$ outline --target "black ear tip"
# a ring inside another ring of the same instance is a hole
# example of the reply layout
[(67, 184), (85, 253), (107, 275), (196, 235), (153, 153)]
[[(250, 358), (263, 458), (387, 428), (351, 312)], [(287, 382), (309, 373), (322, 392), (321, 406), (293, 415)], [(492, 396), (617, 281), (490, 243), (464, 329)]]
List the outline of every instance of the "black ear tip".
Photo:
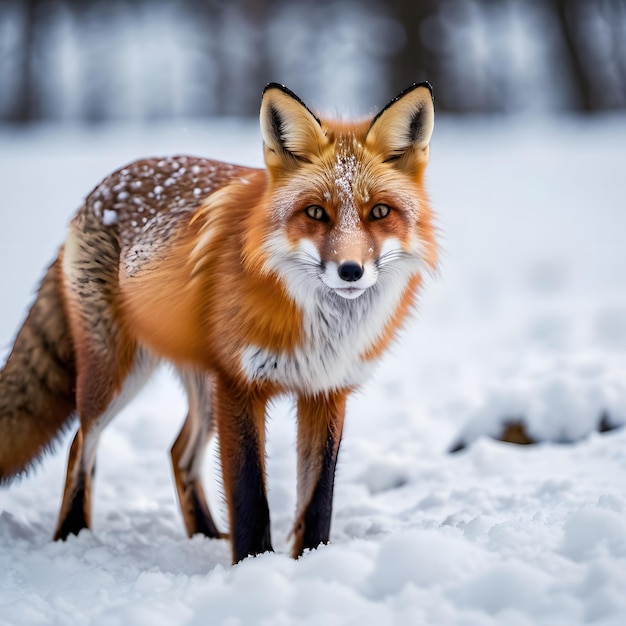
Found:
[(277, 89), (295, 98), (295, 94), (284, 85), (280, 83), (276, 82), (270, 82), (264, 87), (263, 91), (263, 95), (270, 90)]
[(433, 88), (429, 81), (424, 81), (416, 84), (419, 87), (426, 87), (430, 92), (432, 96), (433, 93)]
[(431, 85), (428, 81), (424, 81), (419, 83), (414, 83), (405, 89), (388, 103), (374, 118), (371, 123), (370, 128), (374, 125), (377, 120), (391, 107), (400, 100), (408, 94), (417, 89), (421, 88), (425, 88), (429, 91), (434, 107), (434, 101), (433, 90)]
[(298, 96), (286, 86), (280, 83), (276, 82), (269, 82), (265, 87), (263, 91), (263, 96), (269, 91), (274, 90), (278, 90), (287, 95), (296, 101), (303, 106), (307, 107), (306, 106), (302, 99)]
[(316, 121), (321, 125), (319, 118), (314, 114), (313, 114), (301, 98), (283, 84), (276, 82), (269, 82), (265, 87), (263, 91), (262, 97), (264, 97), (267, 92), (273, 90), (278, 90), (284, 94), (288, 96), (294, 100), (307, 110)]
[(276, 82), (269, 82), (265, 87), (262, 94), (264, 96), (268, 91), (277, 90), (297, 101), (299, 103), (304, 106), (306, 106), (302, 100), (292, 91), (284, 85), (280, 83)]
[(398, 100), (409, 93), (415, 90), (421, 88), (427, 88), (434, 102), (434, 94), (432, 85), (427, 81), (422, 81), (424, 82), (414, 83), (400, 93), (394, 100)]

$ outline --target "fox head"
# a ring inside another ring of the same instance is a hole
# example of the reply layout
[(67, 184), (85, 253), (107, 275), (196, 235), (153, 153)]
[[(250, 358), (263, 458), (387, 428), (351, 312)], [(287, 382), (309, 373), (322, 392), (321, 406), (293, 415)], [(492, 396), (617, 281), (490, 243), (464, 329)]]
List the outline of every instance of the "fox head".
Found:
[(265, 202), (264, 269), (277, 273), (296, 302), (301, 302), (320, 289), (346, 299), (355, 299), (386, 281), (406, 281), (435, 264), (435, 249), (431, 214), (423, 187), (423, 176), (429, 155), (429, 143), (433, 128), (434, 112), (432, 93), (429, 83), (414, 84), (396, 97), (376, 116), (356, 122), (344, 122), (320, 119), (293, 93), (283, 86), (272, 83), (265, 88), (261, 104), (260, 119), (269, 183)]

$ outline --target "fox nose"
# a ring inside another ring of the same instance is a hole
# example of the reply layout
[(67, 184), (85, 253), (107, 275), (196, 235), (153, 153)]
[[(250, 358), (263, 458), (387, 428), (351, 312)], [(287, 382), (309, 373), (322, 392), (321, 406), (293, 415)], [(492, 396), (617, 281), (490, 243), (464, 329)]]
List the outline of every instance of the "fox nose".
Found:
[(363, 275), (363, 269), (361, 265), (356, 262), (352, 261), (347, 261), (339, 265), (338, 270), (339, 275), (342, 280), (349, 282), (354, 282), (360, 279)]

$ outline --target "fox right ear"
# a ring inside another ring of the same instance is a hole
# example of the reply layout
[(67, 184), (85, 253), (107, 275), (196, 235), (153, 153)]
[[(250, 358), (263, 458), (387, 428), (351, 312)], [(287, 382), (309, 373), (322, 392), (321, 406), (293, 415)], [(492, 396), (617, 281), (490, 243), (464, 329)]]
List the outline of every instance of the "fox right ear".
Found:
[(405, 166), (411, 169), (416, 165), (425, 164), (428, 160), (428, 150), (434, 124), (434, 106), (431, 86), (427, 83), (419, 83), (411, 86), (390, 102), (374, 119), (367, 134), (366, 142), (378, 149), (386, 161), (395, 161), (399, 167)]
[(319, 120), (294, 93), (282, 85), (275, 83), (270, 83), (264, 90), (261, 104), (260, 117), (260, 124), (265, 147), (265, 157), (268, 165), (289, 162), (294, 165), (294, 160), (310, 161), (310, 157), (321, 152), (322, 146), (327, 142)]

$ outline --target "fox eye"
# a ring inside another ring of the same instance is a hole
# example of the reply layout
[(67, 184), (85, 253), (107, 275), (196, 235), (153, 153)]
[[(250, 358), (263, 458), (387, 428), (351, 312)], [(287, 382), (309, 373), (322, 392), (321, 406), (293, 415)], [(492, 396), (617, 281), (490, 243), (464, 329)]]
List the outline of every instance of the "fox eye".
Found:
[(382, 219), (386, 217), (390, 212), (390, 206), (383, 204), (376, 204), (371, 210), (369, 216), (370, 220), (374, 221)]
[(309, 205), (305, 210), (306, 215), (310, 218), (317, 221), (327, 222), (329, 221), (329, 217), (324, 208), (319, 205)]

